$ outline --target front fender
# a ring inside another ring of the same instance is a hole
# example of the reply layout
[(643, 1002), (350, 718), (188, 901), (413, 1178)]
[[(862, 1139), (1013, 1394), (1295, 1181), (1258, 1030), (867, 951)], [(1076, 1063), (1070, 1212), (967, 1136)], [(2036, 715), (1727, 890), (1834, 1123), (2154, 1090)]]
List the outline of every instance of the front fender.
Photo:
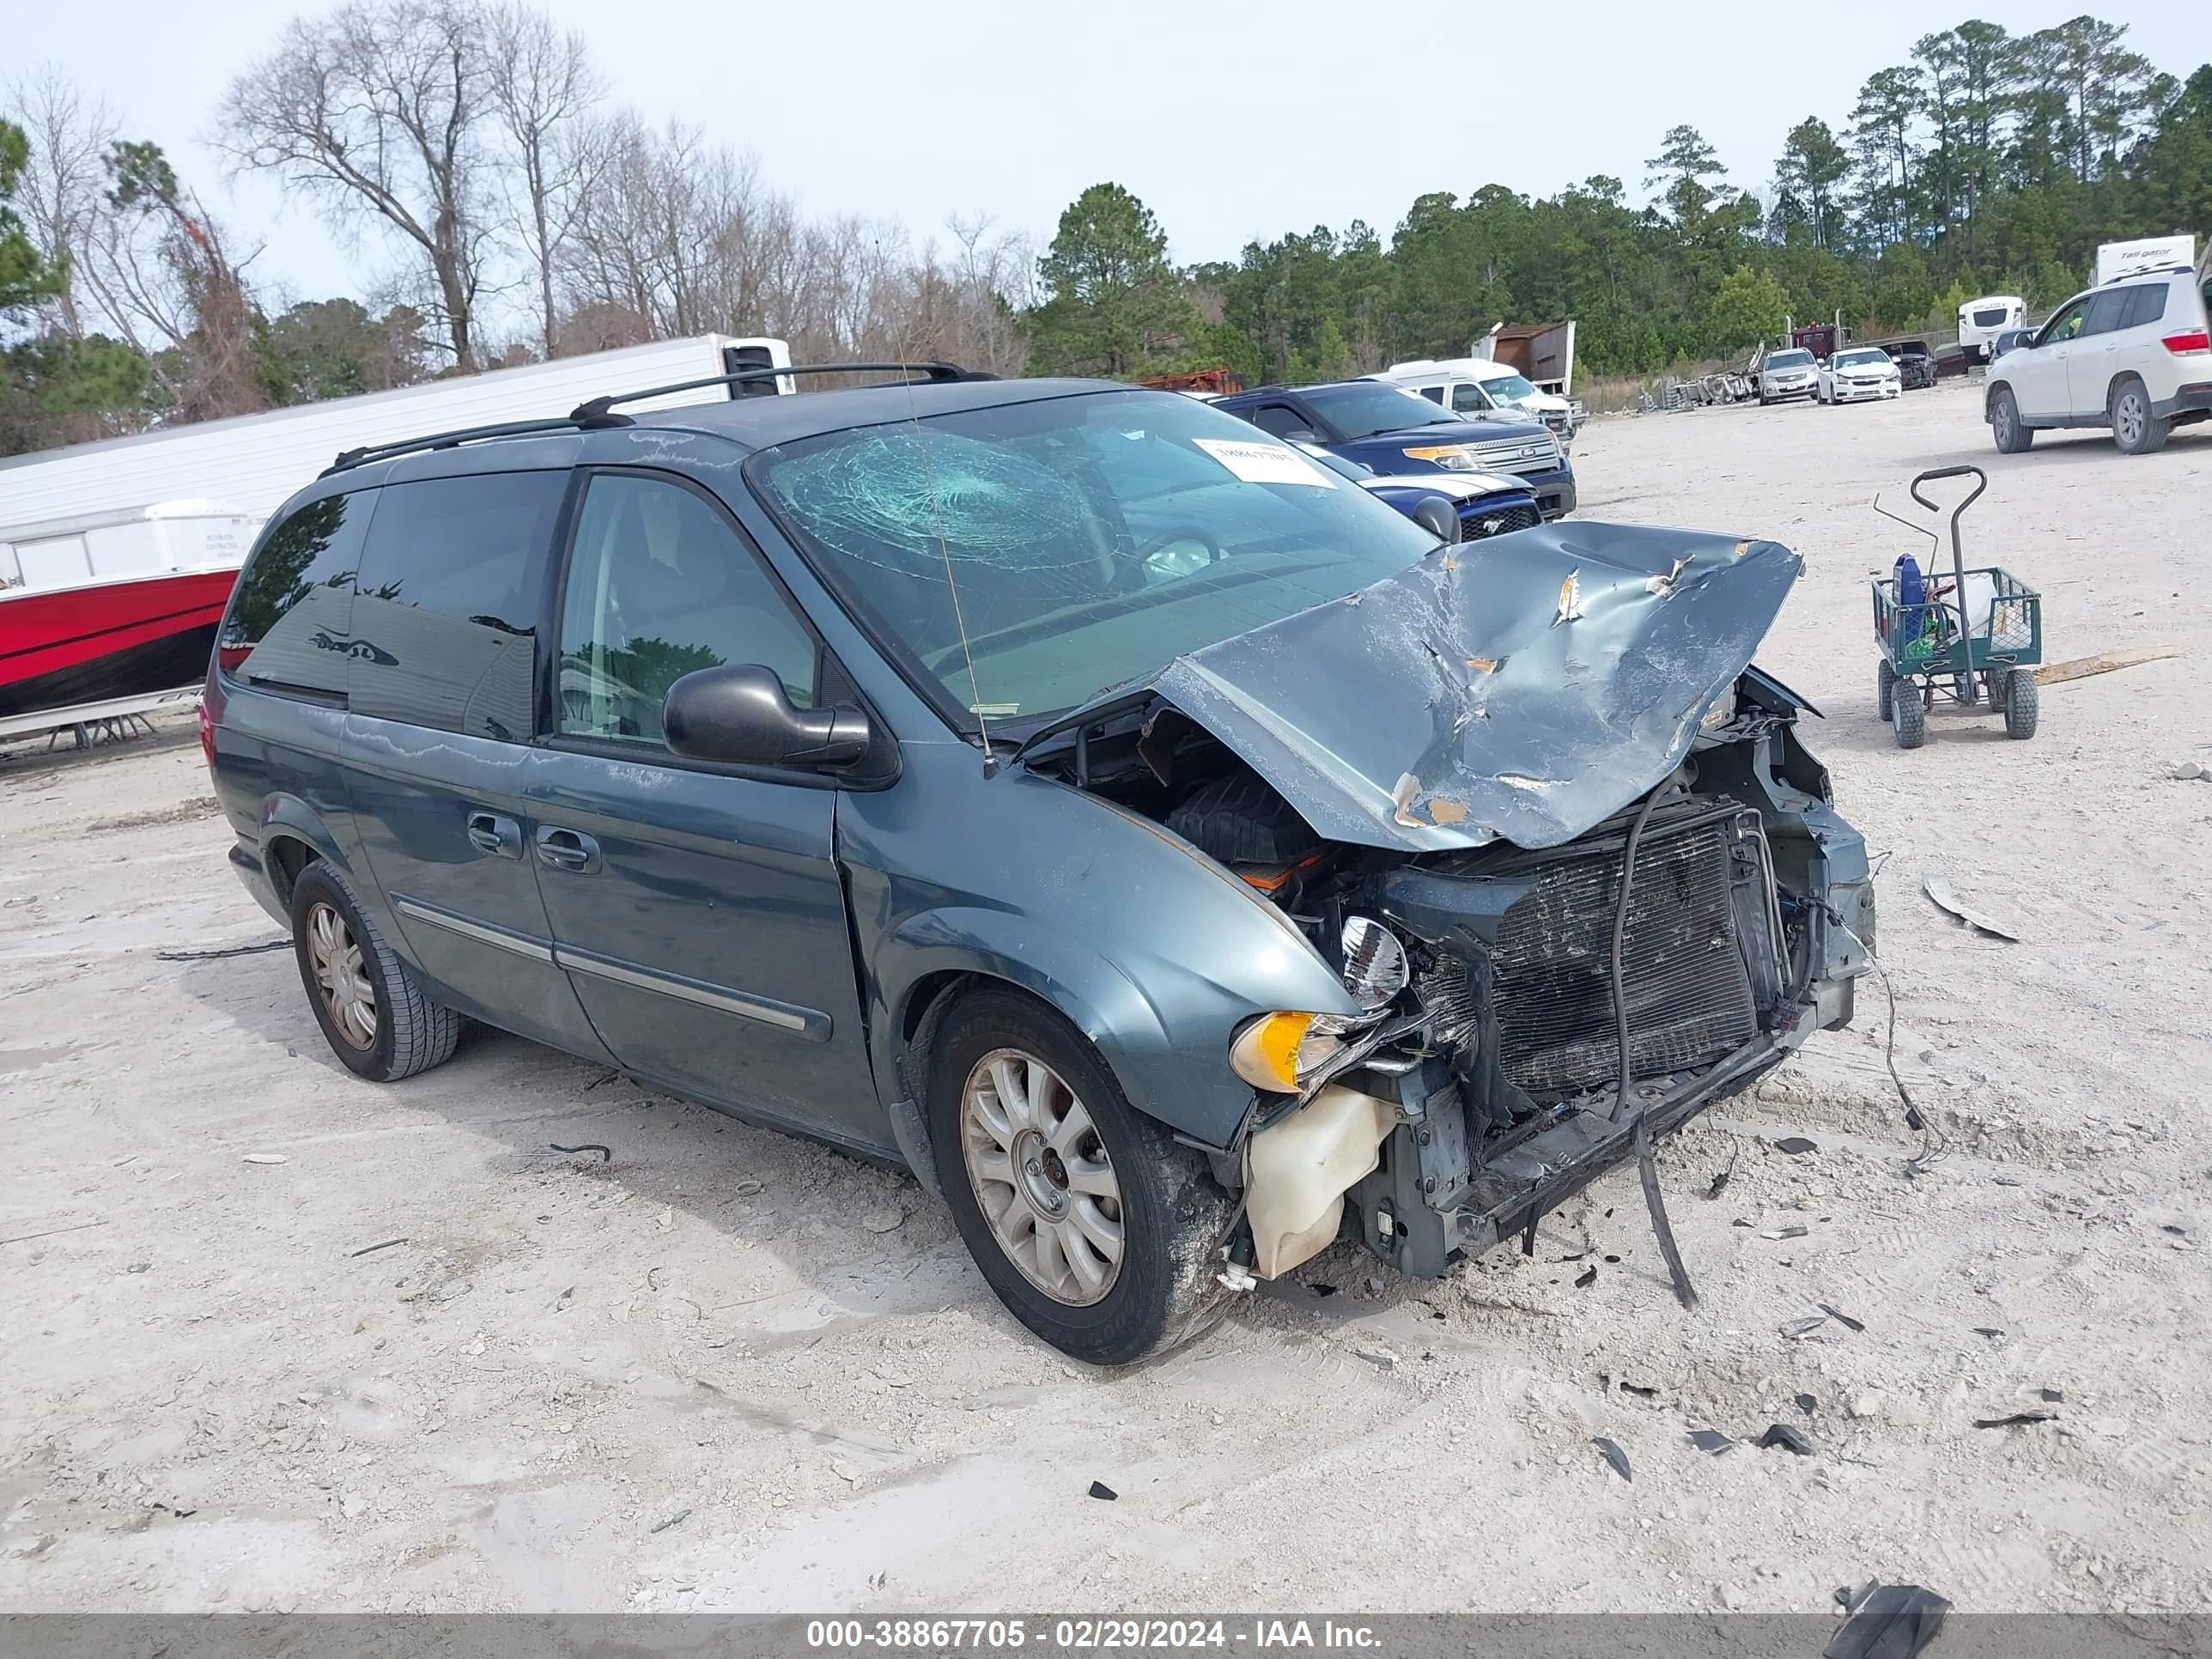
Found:
[(984, 780), (973, 750), (950, 744), (910, 744), (900, 782), (889, 791), (840, 797), (839, 853), (848, 877), (878, 1086), (887, 1097), (898, 1091), (898, 1064), (921, 993), (948, 974), (981, 975), (1023, 988), (1060, 1012), (1097, 1047), (1134, 1105), (1197, 1142), (1225, 1146), (1249, 1111), (1255, 1091), (1229, 1069), (1226, 1050), (1237, 1029), (1254, 1014), (1280, 1009), (1351, 1016), (1358, 1011), (1333, 972), (1296, 927), (1246, 884), (1152, 820), (1020, 768)]

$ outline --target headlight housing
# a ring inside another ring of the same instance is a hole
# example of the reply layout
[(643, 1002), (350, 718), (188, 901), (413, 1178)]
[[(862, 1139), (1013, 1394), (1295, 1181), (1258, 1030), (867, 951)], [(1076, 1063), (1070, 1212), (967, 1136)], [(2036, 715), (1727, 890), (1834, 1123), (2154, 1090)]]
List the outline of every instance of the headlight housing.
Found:
[(1336, 1057), (1345, 1046), (1344, 1033), (1356, 1023), (1339, 1017), (1279, 1011), (1254, 1018), (1238, 1031), (1230, 1048), (1230, 1066), (1242, 1079), (1265, 1091), (1288, 1094), (1300, 1093), (1305, 1079)]
[(1408, 459), (1428, 461), (1444, 470), (1457, 471), (1470, 471), (1479, 470), (1477, 459), (1473, 451), (1464, 445), (1406, 447), (1401, 452)]

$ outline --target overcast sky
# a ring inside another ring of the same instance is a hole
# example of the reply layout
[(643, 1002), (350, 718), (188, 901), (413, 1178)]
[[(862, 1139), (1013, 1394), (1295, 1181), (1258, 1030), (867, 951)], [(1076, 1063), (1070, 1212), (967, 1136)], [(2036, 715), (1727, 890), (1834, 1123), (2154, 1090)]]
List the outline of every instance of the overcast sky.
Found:
[[(1840, 125), (1864, 76), (1906, 57), (1912, 41), (1949, 12), (1896, 0), (1827, 5), (1637, 3), (1506, 8), (1436, 0), (1413, 8), (1353, 3), (1208, 4), (1206, 0), (1111, 0), (1076, 25), (1072, 6), (921, 0), (763, 4), (747, 0), (548, 0), (543, 8), (585, 35), (616, 96), (655, 122), (674, 115), (759, 158), (765, 179), (813, 211), (895, 217), (926, 234), (954, 213), (984, 213), (1045, 243), (1062, 209), (1088, 184), (1112, 179), (1131, 189), (1158, 213), (1178, 262), (1233, 257), (1248, 240), (1364, 218), (1387, 237), (1415, 195), (1499, 184), (1543, 195), (1596, 172), (1620, 176), (1638, 195), (1661, 132), (1678, 121), (1699, 126), (1742, 187), (1763, 187), (1788, 127), (1810, 113)], [(265, 243), (255, 275), (302, 298), (362, 292), (390, 255), (374, 243), (351, 254), (310, 211), (291, 208), (265, 179), (224, 180), (219, 158), (200, 143), (221, 88), (244, 59), (267, 50), (298, 0), (18, 0), (7, 24), (7, 68), (54, 62), (118, 110), (127, 135), (161, 143), (247, 246)], [(2206, 0), (2106, 0), (2087, 9), (2130, 27), (2130, 42), (2161, 69), (2183, 76), (2212, 53)], [(2026, 33), (2075, 15), (2086, 0), (1995, 4), (1958, 10)]]

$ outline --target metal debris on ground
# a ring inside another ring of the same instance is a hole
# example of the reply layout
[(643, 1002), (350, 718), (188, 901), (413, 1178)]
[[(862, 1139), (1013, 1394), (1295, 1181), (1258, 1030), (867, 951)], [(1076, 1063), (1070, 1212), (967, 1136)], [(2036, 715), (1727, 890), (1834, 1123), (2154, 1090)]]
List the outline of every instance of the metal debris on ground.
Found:
[(1118, 1497), (1118, 1492), (1099, 1481), (1093, 1480), (1088, 1490), (1088, 1495), (1093, 1498), (1106, 1501), (1115, 1501)]
[(1717, 1200), (1726, 1188), (1731, 1179), (1741, 1151), (1741, 1146), (1739, 1142), (1728, 1166), (1713, 1177), (1704, 1196), (1709, 1200)]
[(266, 1166), (283, 1165), (289, 1161), (285, 1155), (264, 1152), (244, 1154), (242, 1161), (250, 1164)]
[(2001, 1428), (2019, 1425), (2027, 1425), (2057, 1419), (2058, 1413), (2047, 1411), (2026, 1411), (1994, 1418), (1975, 1419), (1974, 1426), (1981, 1429)]
[(2021, 935), (1960, 901), (1954, 894), (1948, 875), (1942, 872), (1930, 872), (1923, 878), (1923, 892), (1942, 909), (1979, 933), (2010, 942), (2019, 942)]
[(1869, 1584), (1853, 1595), (1846, 1604), (1847, 1615), (1822, 1650), (1821, 1659), (1914, 1659), (1936, 1636), (1952, 1604), (1946, 1599), (1918, 1585)]
[(611, 1147), (598, 1143), (586, 1143), (575, 1146), (566, 1146), (556, 1143), (548, 1143), (550, 1150), (556, 1152), (572, 1155), (595, 1152), (599, 1153), (602, 1164), (611, 1162)]
[(380, 1242), (349, 1253), (349, 1259), (357, 1258), (376, 1253), (409, 1242), (408, 1237), (403, 1236)]
[(1598, 1449), (1607, 1464), (1625, 1480), (1633, 1482), (1630, 1462), (1625, 1451), (1616, 1442), (1607, 1437), (1594, 1437), (1591, 1443)]
[(1809, 1438), (1801, 1431), (1791, 1425), (1778, 1422), (1771, 1425), (1755, 1443), (1759, 1449), (1779, 1446), (1797, 1455), (1807, 1456), (1814, 1455), (1815, 1449)]
[(1718, 1455), (1734, 1448), (1738, 1443), (1728, 1435), (1714, 1430), (1705, 1429), (1688, 1431), (1686, 1437), (1690, 1444), (1700, 1451)]
[(1794, 1402), (1800, 1410), (1809, 1415), (1817, 1411), (1818, 1401), (1814, 1395), (1806, 1393), (1802, 1393), (1794, 1396)]
[(1802, 1156), (1819, 1151), (1818, 1144), (1803, 1136), (1789, 1136), (1772, 1142), (1775, 1150), (1790, 1156)]
[(1793, 1340), (1801, 1338), (1826, 1323), (1829, 1316), (1824, 1313), (1792, 1319), (1778, 1328), (1781, 1336)]
[(1596, 1281), (1598, 1275), (1598, 1268), (1593, 1265), (1578, 1276), (1574, 1282), (1577, 1288), (1587, 1288)]
[(1759, 1236), (1763, 1239), (1777, 1241), (1807, 1237), (1809, 1230), (1802, 1224), (1792, 1224), (1784, 1227), (1762, 1231)]
[(689, 1508), (681, 1510), (652, 1527), (650, 1532), (656, 1534), (672, 1528), (684, 1522), (693, 1511)]
[(1862, 1333), (1867, 1328), (1863, 1322), (1826, 1303), (1818, 1303), (1817, 1306), (1829, 1317), (1842, 1324), (1854, 1333)]
[(177, 962), (216, 960), (292, 949), (295, 942), (288, 938), (233, 947), (203, 951), (159, 951), (155, 953), (155, 960)]
[(67, 1233), (96, 1228), (110, 1224), (107, 1219), (97, 1219), (22, 1235), (14, 1236), (0, 1240), (0, 1244), (9, 1244), (48, 1237)]

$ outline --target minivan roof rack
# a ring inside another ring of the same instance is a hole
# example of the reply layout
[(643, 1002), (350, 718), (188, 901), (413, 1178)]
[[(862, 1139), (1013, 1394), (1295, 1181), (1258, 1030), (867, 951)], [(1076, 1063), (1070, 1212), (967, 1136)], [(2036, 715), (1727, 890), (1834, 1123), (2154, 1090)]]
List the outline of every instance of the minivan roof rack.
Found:
[(412, 453), (453, 447), (470, 442), (565, 431), (600, 429), (634, 424), (630, 417), (612, 412), (616, 404), (720, 386), (735, 386), (799, 375), (843, 373), (889, 373), (923, 378), (932, 384), (994, 380), (998, 375), (933, 361), (905, 362), (840, 362), (760, 368), (586, 400), (564, 416), (460, 428), (341, 452), (320, 476), (326, 477), (372, 462)]
[(570, 420), (584, 428), (629, 423), (628, 418), (611, 416), (614, 405), (720, 386), (738, 386), (801, 374), (879, 373), (903, 374), (909, 381), (918, 375), (933, 384), (993, 380), (1000, 377), (987, 372), (970, 370), (945, 362), (831, 362), (779, 367), (767, 366), (587, 400), (571, 412)]

